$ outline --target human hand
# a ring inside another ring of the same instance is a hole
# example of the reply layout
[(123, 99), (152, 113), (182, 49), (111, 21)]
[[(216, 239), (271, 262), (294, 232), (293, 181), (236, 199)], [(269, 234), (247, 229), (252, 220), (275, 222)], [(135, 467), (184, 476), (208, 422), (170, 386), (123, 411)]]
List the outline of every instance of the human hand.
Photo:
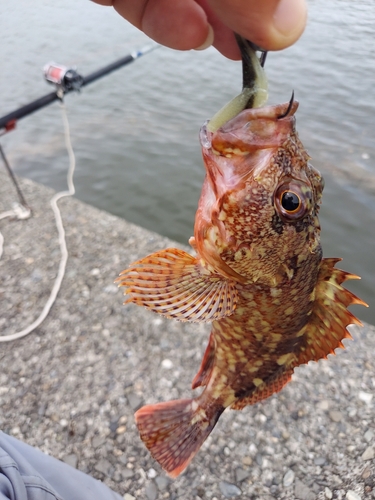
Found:
[(240, 59), (240, 53), (235, 40), (233, 31), (250, 40), (263, 49), (268, 50), (280, 50), (293, 44), (301, 35), (305, 27), (307, 12), (305, 0), (92, 0), (101, 5), (113, 6), (117, 12), (131, 23), (157, 42), (168, 47), (180, 50), (201, 49), (212, 45), (225, 56), (231, 59)]

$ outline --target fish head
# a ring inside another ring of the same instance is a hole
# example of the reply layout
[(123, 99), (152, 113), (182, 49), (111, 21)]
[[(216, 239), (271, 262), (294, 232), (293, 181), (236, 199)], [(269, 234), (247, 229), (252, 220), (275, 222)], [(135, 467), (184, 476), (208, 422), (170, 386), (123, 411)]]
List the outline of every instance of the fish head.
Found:
[(203, 264), (227, 277), (246, 283), (255, 283), (274, 286), (293, 273), (293, 268), (299, 265), (312, 254), (321, 254), (319, 238), (320, 230), (318, 214), (324, 183), (318, 171), (309, 164), (309, 157), (297, 135), (294, 115), (298, 107), (298, 102), (245, 110), (211, 134), (204, 125), (201, 131), (202, 152), (206, 171), (206, 175), (195, 221), (194, 244)]

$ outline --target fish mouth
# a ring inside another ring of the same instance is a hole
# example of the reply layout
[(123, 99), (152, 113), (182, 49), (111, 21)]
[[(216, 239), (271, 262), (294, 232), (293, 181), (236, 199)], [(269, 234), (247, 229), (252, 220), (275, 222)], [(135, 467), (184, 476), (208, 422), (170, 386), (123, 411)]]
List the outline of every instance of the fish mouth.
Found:
[(294, 94), (289, 102), (283, 104), (266, 106), (261, 108), (256, 108), (246, 109), (233, 118), (228, 121), (213, 133), (209, 127), (210, 122), (206, 121), (201, 128), (199, 137), (202, 148), (207, 152), (211, 152), (216, 155), (229, 157), (234, 156), (245, 156), (260, 149), (267, 149), (280, 147), (289, 135), (295, 131), (295, 114), (299, 105), (298, 101), (294, 101)]

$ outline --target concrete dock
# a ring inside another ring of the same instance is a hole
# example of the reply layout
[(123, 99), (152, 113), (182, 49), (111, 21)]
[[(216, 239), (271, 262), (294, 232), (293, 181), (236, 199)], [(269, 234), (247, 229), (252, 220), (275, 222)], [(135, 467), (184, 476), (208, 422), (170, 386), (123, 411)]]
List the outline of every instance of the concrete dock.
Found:
[[(168, 320), (131, 305), (124, 306), (122, 293), (112, 281), (130, 262), (176, 243), (70, 197), (59, 202), (65, 227), (69, 258), (61, 290), (48, 317), (37, 330), (21, 340), (0, 344), (0, 429), (36, 447), (103, 481), (127, 500), (138, 499), (219, 500), (228, 498), (267, 499), (375, 499), (375, 327), (351, 328), (354, 341), (346, 341), (347, 348), (329, 359), (298, 368), (292, 381), (281, 393), (242, 411), (226, 411), (202, 449), (184, 474), (175, 480), (168, 479), (140, 441), (133, 417), (134, 411), (144, 404), (191, 396), (190, 384), (199, 366), (208, 338), (209, 327)], [(34, 213), (28, 220), (0, 219), (0, 229), (4, 238), (4, 251), (0, 264), (0, 335), (7, 335), (24, 328), (36, 319), (48, 298), (58, 268), (60, 256), (54, 219), (49, 203), (54, 191), (25, 179), (19, 179), (25, 195)], [(0, 172), (0, 213), (11, 209), (16, 193), (7, 175)]]

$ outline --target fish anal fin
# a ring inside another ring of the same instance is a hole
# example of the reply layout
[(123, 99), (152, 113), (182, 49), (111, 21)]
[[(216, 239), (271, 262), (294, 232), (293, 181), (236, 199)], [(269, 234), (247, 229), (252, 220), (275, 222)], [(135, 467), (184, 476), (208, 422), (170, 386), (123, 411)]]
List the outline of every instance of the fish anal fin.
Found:
[(353, 324), (362, 325), (361, 321), (348, 311), (347, 307), (353, 304), (357, 304), (367, 306), (367, 304), (341, 285), (344, 281), (352, 279), (359, 279), (359, 277), (341, 270), (334, 267), (341, 259), (326, 258), (322, 260), (317, 283), (315, 290), (315, 297), (312, 312), (307, 323), (301, 332), (303, 339), (299, 359), (299, 364), (306, 363), (311, 360), (317, 361), (322, 358), (326, 358), (330, 354), (334, 354), (335, 349), (344, 347), (342, 340), (345, 338), (351, 338), (350, 334), (347, 329), (348, 325)]
[(211, 375), (213, 365), (215, 357), (215, 347), (216, 343), (212, 332), (211, 331), (208, 344), (206, 348), (204, 356), (199, 370), (192, 382), (192, 389), (203, 386), (207, 385), (208, 382)]
[(157, 461), (170, 477), (175, 478), (187, 467), (202, 445), (205, 440), (211, 432), (223, 410), (222, 407), (211, 407), (209, 416), (196, 400), (190, 399), (172, 401), (146, 406), (136, 412), (135, 419), (141, 438), (153, 457)]
[(236, 306), (238, 293), (235, 282), (205, 268), (198, 258), (192, 256), (185, 251), (174, 248), (170, 248), (150, 255), (130, 265), (116, 280), (119, 285), (125, 287), (125, 295), (130, 295), (126, 303), (133, 303), (143, 306), (168, 318), (175, 318), (182, 321), (207, 322), (219, 319), (232, 314)]
[(252, 405), (260, 401), (265, 399), (278, 392), (290, 381), (293, 372), (293, 368), (285, 368), (287, 369), (282, 369), (269, 378), (260, 386), (255, 389), (247, 396), (239, 398), (231, 405), (231, 409), (237, 410), (241, 410), (248, 405)]

